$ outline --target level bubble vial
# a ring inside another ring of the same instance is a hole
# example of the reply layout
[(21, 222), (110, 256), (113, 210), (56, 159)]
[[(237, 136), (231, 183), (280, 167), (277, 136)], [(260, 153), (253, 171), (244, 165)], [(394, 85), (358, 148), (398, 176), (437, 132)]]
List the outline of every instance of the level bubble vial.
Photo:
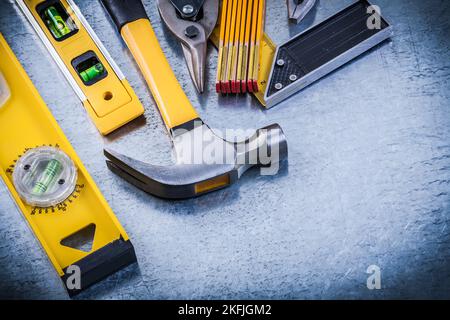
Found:
[(77, 171), (73, 162), (65, 153), (58, 149), (53, 147), (39, 147), (27, 151), (17, 162), (13, 174), (13, 181), (17, 191), (22, 199), (29, 205), (40, 207), (50, 207), (62, 202), (70, 196), (75, 189), (77, 177)]
[(79, 56), (72, 61), (72, 65), (85, 85), (89, 86), (99, 81), (107, 76), (107, 71), (104, 65), (100, 61), (97, 56), (93, 51), (89, 51)]
[(48, 4), (45, 2), (38, 6), (37, 10), (40, 12), (40, 15), (45, 24), (52, 35), (57, 41), (62, 41), (67, 38), (76, 33), (78, 29), (75, 23), (63, 7), (57, 0), (52, 3)]

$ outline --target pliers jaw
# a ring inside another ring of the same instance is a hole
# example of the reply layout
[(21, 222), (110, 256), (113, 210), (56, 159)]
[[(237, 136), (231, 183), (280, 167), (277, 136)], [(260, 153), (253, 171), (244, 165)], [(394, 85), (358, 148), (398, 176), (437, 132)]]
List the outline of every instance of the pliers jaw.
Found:
[(205, 1), (206, 0), (170, 0), (170, 1), (175, 9), (176, 9), (177, 13), (183, 20), (187, 20), (196, 21), (202, 18), (203, 11), (202, 13), (203, 8), (202, 8)]
[(287, 0), (288, 14), (290, 21), (291, 21), (298, 24), (308, 13), (314, 6), (316, 2), (316, 0)]
[(217, 22), (219, 8), (219, 4), (218, 0), (158, 0), (158, 9), (162, 18), (170, 31), (175, 35), (182, 45), (183, 51), (190, 74), (196, 88), (200, 94), (204, 90), (206, 58), (207, 52), (207, 42)]

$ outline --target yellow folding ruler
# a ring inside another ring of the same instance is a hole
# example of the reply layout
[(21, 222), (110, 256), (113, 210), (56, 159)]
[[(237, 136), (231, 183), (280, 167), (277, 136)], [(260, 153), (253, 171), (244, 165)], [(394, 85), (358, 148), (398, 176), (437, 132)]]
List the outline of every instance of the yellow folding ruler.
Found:
[(21, 9), (79, 97), (99, 131), (105, 135), (143, 114), (144, 109), (136, 95), (126, 79), (72, 0), (15, 0)]
[[(276, 50), (276, 46), (270, 38), (265, 32), (261, 42), (259, 61), (258, 82), (259, 92), (253, 92), (253, 94), (264, 107), (266, 106), (266, 102), (264, 98), (265, 93), (272, 66), (273, 60)], [(214, 30), (210, 37), (211, 42), (218, 48), (220, 39), (220, 28), (219, 23)]]
[[(73, 149), (5, 40), (0, 33), (0, 175), (33, 231), (65, 285), (70, 295), (76, 294), (90, 285), (121, 268), (136, 261), (134, 249), (126, 233)], [(83, 242), (87, 232), (91, 232), (90, 247)]]

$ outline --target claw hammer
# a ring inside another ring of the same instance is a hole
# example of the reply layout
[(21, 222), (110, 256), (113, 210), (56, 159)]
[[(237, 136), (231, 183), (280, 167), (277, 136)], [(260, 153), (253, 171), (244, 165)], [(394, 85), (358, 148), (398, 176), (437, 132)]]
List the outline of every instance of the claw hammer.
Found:
[(202, 121), (178, 82), (159, 44), (141, 0), (100, 0), (109, 14), (136, 61), (151, 91), (164, 122), (172, 138), (177, 159), (176, 164), (169, 166), (159, 166), (139, 161), (105, 148), (108, 168), (129, 182), (149, 193), (162, 198), (180, 199), (193, 197), (228, 186), (239, 179), (242, 174), (250, 167), (257, 166), (267, 169), (287, 158), (287, 141), (281, 128), (277, 123), (257, 130), (252, 136), (243, 141), (228, 141), (217, 135)]

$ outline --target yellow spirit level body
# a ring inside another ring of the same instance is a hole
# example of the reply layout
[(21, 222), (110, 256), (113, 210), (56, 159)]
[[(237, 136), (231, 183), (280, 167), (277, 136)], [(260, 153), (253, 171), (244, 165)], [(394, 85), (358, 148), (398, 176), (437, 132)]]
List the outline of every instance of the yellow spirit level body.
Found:
[[(0, 174), (11, 194), (48, 256), (55, 269), (63, 280), (68, 277), (67, 268), (76, 264), (81, 270), (81, 289), (67, 288), (70, 294), (74, 294), (124, 266), (136, 261), (133, 247), (126, 233), (85, 168), (12, 51), (0, 33), (0, 71), (9, 90), (9, 96), (0, 108)], [(27, 205), (20, 197), (14, 187), (12, 176), (15, 163), (26, 151), (39, 146), (50, 146), (57, 147), (71, 158), (77, 168), (78, 176), (74, 192), (64, 202), (49, 208), (38, 208)], [(95, 230), (91, 250), (87, 252), (61, 244), (63, 240), (79, 232), (89, 226), (94, 226)]]
[[(16, 1), (52, 56), (79, 97), (100, 133), (106, 135), (130, 121), (143, 114), (144, 109), (138, 98), (122, 73), (72, 0), (16, 0)], [(58, 8), (75, 24), (73, 32), (64, 37), (57, 38), (45, 21), (46, 17), (43, 10), (49, 7)], [(103, 77), (94, 82), (86, 82), (83, 78), (87, 73), (77, 68), (90, 61), (95, 61), (100, 63), (104, 69)]]

